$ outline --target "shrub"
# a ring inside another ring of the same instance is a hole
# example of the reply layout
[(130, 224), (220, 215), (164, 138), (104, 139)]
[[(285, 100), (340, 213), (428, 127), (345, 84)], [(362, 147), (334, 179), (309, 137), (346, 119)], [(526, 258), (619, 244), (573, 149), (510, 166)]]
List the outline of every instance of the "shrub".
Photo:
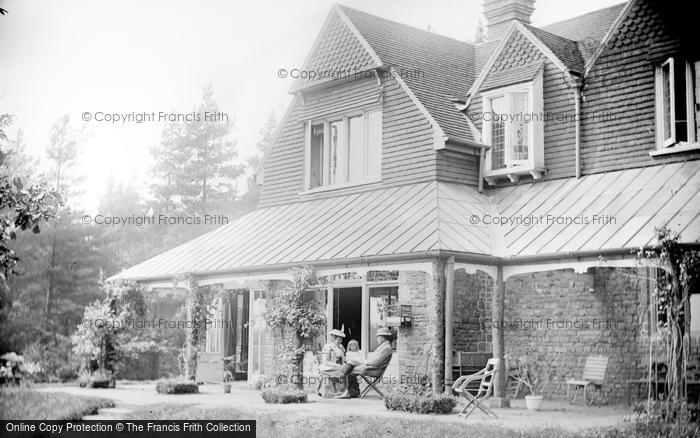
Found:
[(185, 380), (177, 379), (162, 379), (157, 382), (156, 389), (157, 393), (172, 394), (181, 394), (198, 393), (199, 391), (198, 385), (194, 382)]
[(282, 385), (281, 386), (269, 387), (263, 389), (261, 394), (263, 399), (266, 403), (280, 403), (284, 404), (291, 403), (307, 403), (307, 393), (303, 390), (298, 389), (292, 386)]
[(273, 380), (268, 377), (264, 375), (260, 375), (253, 379), (253, 385), (256, 390), (261, 390), (262, 388), (266, 388), (274, 386), (273, 385)]
[(112, 373), (103, 369), (99, 369), (91, 373), (89, 370), (83, 370), (78, 377), (78, 384), (80, 387), (97, 388), (114, 388), (116, 385), (115, 379)]
[(384, 400), (386, 406), (389, 410), (428, 414), (443, 414), (450, 413), (456, 405), (456, 399), (452, 395), (446, 394), (437, 395), (417, 393), (413, 391), (395, 390), (387, 393)]

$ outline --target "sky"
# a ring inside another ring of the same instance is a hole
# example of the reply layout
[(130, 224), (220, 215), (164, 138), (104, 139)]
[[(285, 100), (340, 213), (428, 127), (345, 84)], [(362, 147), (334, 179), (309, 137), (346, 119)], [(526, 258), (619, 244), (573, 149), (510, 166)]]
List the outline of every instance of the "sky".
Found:
[[(30, 151), (38, 157), (43, 156), (52, 122), (67, 113), (76, 128), (85, 128), (79, 167), (85, 178), (84, 194), (78, 205), (97, 214), (98, 199), (110, 176), (146, 189), (152, 162), (148, 149), (159, 142), (163, 123), (95, 121), (108, 117), (96, 114), (164, 113), (187, 114), (200, 102), (203, 86), (211, 83), (219, 108), (235, 124), (230, 135), (236, 140), (241, 159), (253, 155), (261, 130), (271, 113), (280, 119), (291, 99), (288, 92), (294, 79), (278, 77), (278, 70), (300, 68), (334, 2), (330, 0), (283, 1), (279, 0), (238, 1), (191, 0), (109, 1), (83, 0), (0, 0), (0, 7), (10, 12), (0, 18), (0, 113), (12, 113), (16, 117), (9, 136), (22, 129)], [(482, 0), (343, 0), (342, 4), (389, 19), (463, 40), (471, 40), (482, 14)], [(622, 0), (536, 0), (533, 25), (544, 25), (616, 4)], [(83, 122), (84, 113), (89, 113), (90, 121)]]

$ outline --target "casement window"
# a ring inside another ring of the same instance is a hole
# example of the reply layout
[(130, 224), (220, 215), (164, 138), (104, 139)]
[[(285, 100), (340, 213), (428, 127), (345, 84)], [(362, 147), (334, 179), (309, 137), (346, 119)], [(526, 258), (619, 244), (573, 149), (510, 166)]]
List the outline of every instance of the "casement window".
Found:
[(373, 110), (306, 122), (306, 189), (330, 188), (376, 181), (380, 180), (381, 168), (382, 114), (380, 110)]
[(536, 179), (540, 178), (544, 170), (543, 148), (542, 83), (541, 73), (533, 82), (485, 92), (482, 95), (484, 109), (483, 126), (483, 138), (485, 143), (491, 147), (486, 156), (485, 178), (489, 184), (494, 184), (498, 178), (508, 178), (515, 183), (520, 176), (529, 174)]
[(699, 115), (700, 89), (698, 84), (700, 80), (700, 61), (691, 62), (680, 58), (671, 57), (656, 67), (656, 121), (657, 145), (659, 149), (672, 148), (682, 148), (698, 142), (700, 135), (698, 124)]

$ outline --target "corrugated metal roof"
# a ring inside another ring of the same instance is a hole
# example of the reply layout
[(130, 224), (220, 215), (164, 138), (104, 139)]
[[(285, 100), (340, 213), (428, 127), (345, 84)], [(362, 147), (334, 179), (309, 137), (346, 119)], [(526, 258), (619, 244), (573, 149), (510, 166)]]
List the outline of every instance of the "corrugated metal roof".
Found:
[[(396, 256), (447, 251), (471, 255), (517, 258), (536, 255), (550, 255), (554, 259), (577, 254), (614, 249), (631, 249), (654, 244), (654, 227), (669, 225), (687, 243), (700, 243), (700, 160), (589, 175), (583, 177), (536, 182), (489, 190), (482, 195), (474, 187), (451, 183), (431, 182), (386, 188), (310, 201), (261, 208), (229, 224), (126, 270), (116, 277), (138, 279), (165, 278), (182, 273), (212, 274), (302, 263), (331, 262), (340, 264), (365, 257), (392, 255)], [(493, 217), (506, 218), (512, 221), (494, 225)]]

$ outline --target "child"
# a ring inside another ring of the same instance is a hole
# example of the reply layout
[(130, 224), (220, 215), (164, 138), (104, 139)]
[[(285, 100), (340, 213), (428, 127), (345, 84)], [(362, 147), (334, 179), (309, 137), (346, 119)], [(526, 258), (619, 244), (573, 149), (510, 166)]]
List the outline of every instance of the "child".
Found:
[(359, 345), (358, 341), (353, 339), (348, 342), (347, 346), (346, 359), (347, 363), (357, 364), (361, 363), (365, 360), (364, 353), (359, 349)]

